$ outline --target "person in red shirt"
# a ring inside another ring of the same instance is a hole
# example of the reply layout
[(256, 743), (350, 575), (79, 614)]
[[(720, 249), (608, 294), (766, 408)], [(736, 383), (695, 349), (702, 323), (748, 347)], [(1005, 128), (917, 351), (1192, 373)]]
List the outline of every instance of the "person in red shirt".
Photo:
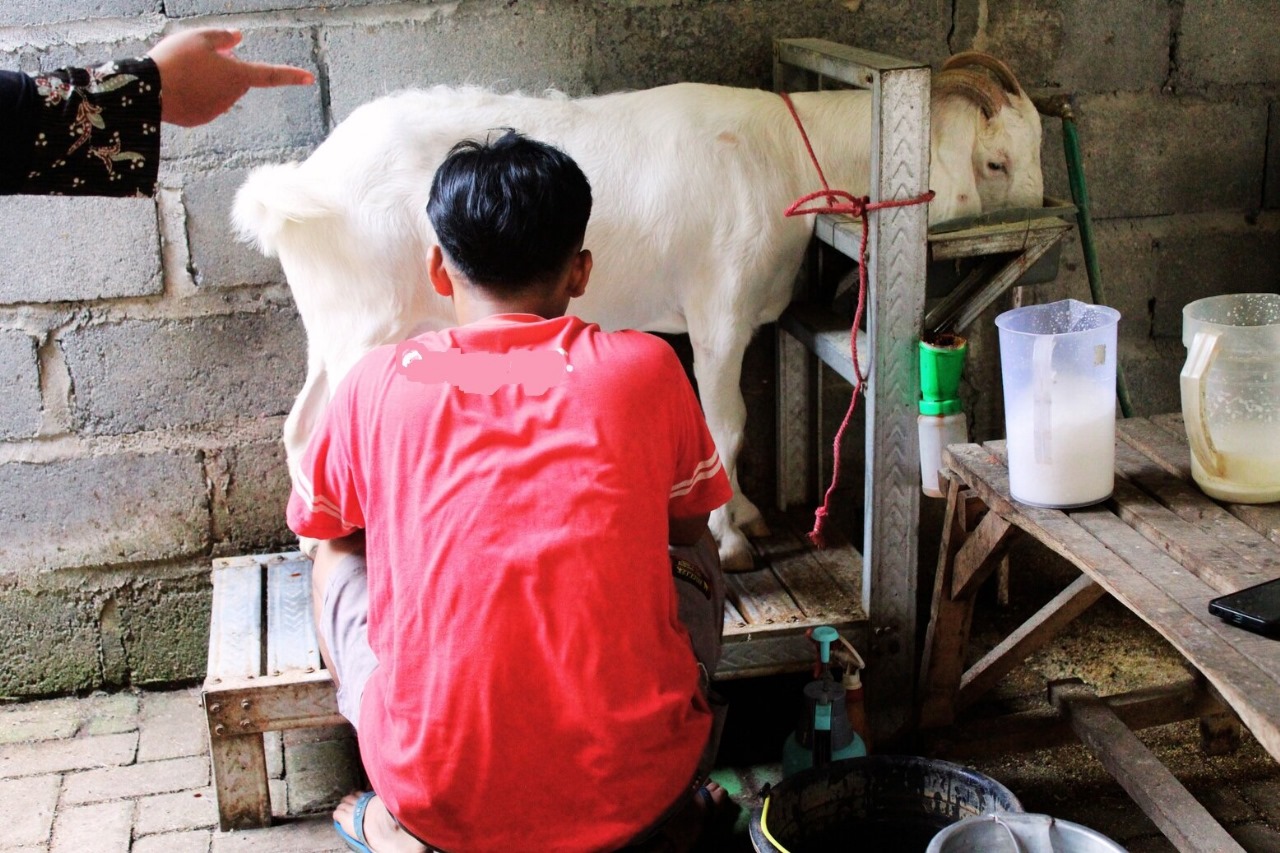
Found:
[(668, 344), (643, 332), (606, 332), (564, 312), (587, 287), (592, 261), (582, 242), (591, 206), (590, 184), (571, 157), (510, 130), (493, 141), (459, 143), (434, 175), (427, 211), (440, 243), (427, 260), (434, 290), (453, 299), (459, 326), (372, 351), (343, 379), (295, 474), (287, 518), (296, 534), (322, 540), (313, 569), (317, 624), (342, 711), (356, 726), (372, 792), (349, 796), (333, 814), (338, 833), (353, 851), (426, 851), (687, 849), (725, 793), (706, 779), (719, 735), (709, 682), (719, 656), (724, 584), (706, 516), (731, 498), (730, 486), (685, 372)]

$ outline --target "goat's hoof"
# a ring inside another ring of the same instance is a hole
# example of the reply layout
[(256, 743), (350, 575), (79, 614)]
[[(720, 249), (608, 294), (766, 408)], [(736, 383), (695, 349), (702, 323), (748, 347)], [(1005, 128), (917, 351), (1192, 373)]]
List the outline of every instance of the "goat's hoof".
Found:
[(756, 517), (743, 523), (740, 527), (746, 535), (752, 538), (764, 538), (771, 535), (771, 529), (763, 517), (758, 514)]
[(747, 546), (744, 540), (742, 548), (731, 548), (726, 551), (722, 549), (721, 556), (721, 567), (724, 572), (733, 573), (751, 571), (757, 568), (752, 550)]

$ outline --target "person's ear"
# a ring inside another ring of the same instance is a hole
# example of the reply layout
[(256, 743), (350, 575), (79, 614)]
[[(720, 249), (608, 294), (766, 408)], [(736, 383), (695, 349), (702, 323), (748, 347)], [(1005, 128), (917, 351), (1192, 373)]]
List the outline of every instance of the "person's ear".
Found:
[(431, 248), (427, 261), (429, 277), (435, 292), (444, 297), (452, 297), (454, 289), (453, 283), (448, 270), (445, 266), (443, 252), (437, 244)]
[(571, 263), (568, 285), (568, 293), (573, 298), (581, 297), (585, 292), (593, 265), (592, 256), (590, 250), (581, 250), (575, 257)]

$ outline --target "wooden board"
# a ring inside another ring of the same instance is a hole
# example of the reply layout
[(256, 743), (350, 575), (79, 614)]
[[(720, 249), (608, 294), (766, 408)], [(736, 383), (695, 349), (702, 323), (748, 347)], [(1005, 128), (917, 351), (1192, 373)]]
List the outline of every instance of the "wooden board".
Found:
[(225, 832), (232, 830), (264, 827), (270, 824), (272, 815), (263, 739), (260, 734), (211, 738), (211, 762), (221, 830)]
[(205, 690), (206, 712), (215, 742), (222, 737), (306, 727), (342, 725), (347, 721), (339, 714), (332, 680), (326, 671), (307, 673), (292, 671), (285, 675), (225, 681), (215, 689)]
[[(1161, 505), (1194, 528), (1188, 535), (1195, 540), (1199, 547), (1211, 549), (1219, 557), (1225, 557), (1229, 563), (1243, 563), (1261, 572), (1259, 580), (1280, 576), (1280, 550), (1265, 536), (1230, 513), (1222, 505), (1210, 500), (1192, 483), (1167, 471), (1151, 458), (1126, 443), (1118, 442), (1116, 449), (1117, 473), (1149, 495)], [(1129, 425), (1122, 421), (1121, 438), (1125, 438)], [(1173, 526), (1160, 521), (1157, 525), (1169, 531)], [(1242, 584), (1255, 575), (1238, 580)]]
[(968, 445), (949, 447), (943, 458), (990, 507), (1080, 568), (1169, 641), (1211, 683), (1272, 755), (1280, 759), (1280, 659), (1274, 642), (1226, 625), (1206, 612), (1207, 600), (1218, 593), (1109, 511), (1096, 508), (1067, 512), (1024, 506), (1008, 498), (1007, 472), (999, 456), (1003, 448)]
[[(1009, 754), (1062, 746), (1077, 743), (1078, 738), (1060, 712), (1049, 706), (1031, 710), (966, 720), (960, 725), (923, 732), (918, 743), (925, 753), (952, 760), (960, 760), (977, 757), (1001, 757)], [(1145, 687), (1125, 693), (1106, 696), (1104, 700), (1129, 728), (1136, 730), (1169, 724), (1221, 712), (1222, 706), (1206, 689), (1200, 678), (1182, 680), (1171, 684)]]
[(1052, 702), (1063, 709), (1077, 735), (1179, 851), (1227, 853), (1245, 853), (1243, 849), (1133, 733), (1107, 704), (1082, 685), (1070, 685), (1050, 691)]
[(1105, 591), (1088, 575), (1084, 573), (970, 667), (961, 678), (956, 697), (957, 709), (966, 708), (995, 686), (1000, 679), (1032, 654), (1052, 641), (1062, 629), (1104, 595)]
[(221, 830), (244, 829), (270, 825), (272, 814), (262, 732), (294, 728), (347, 724), (338, 712), (333, 681), (320, 663), (311, 606), (310, 561), (295, 552), (215, 560), (212, 578), (214, 589), (207, 675), (202, 696), (209, 733), (210, 754)]
[[(1194, 486), (1182, 417), (1178, 414), (1158, 415), (1150, 419), (1128, 419), (1117, 422), (1117, 433), (1126, 442), (1137, 448), (1168, 471)], [(1227, 511), (1273, 542), (1280, 544), (1280, 503), (1258, 505), (1222, 503)]]
[(1117, 479), (1113, 501), (1118, 517), (1175, 560), (1182, 566), (1222, 594), (1280, 576), (1280, 571), (1266, 572), (1242, 560), (1239, 554), (1199, 528), (1186, 522), (1132, 485)]

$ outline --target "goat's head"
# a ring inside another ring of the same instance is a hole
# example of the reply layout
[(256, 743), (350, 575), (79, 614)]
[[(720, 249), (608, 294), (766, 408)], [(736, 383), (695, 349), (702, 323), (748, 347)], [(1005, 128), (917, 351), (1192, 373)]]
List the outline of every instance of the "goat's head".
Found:
[[(1040, 158), (1041, 126), (1038, 112), (1005, 63), (985, 53), (969, 51), (948, 58), (933, 83), (935, 139), (936, 164), (959, 187), (951, 200), (940, 198), (944, 207), (931, 220), (1006, 208), (1039, 207), (1043, 199), (1043, 181)], [(973, 127), (973, 133), (961, 132), (961, 127)], [(940, 197), (947, 194), (934, 181)], [(965, 197), (976, 192), (977, 199)]]

